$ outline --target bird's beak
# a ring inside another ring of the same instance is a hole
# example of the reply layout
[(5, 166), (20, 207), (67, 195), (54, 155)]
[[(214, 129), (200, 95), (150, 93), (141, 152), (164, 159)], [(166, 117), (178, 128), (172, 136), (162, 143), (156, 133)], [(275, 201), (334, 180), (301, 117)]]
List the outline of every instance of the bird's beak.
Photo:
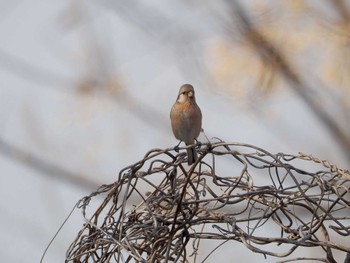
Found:
[(188, 94), (188, 98), (189, 96), (190, 98), (194, 97), (194, 94), (191, 90)]

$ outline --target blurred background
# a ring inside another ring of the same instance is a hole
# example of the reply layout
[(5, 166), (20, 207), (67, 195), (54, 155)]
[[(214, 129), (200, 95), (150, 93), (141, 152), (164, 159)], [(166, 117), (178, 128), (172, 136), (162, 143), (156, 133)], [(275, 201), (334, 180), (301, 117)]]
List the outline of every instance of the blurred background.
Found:
[[(147, 151), (153, 148), (168, 148), (178, 144), (170, 129), (169, 113), (180, 86), (187, 82), (195, 86), (197, 101), (203, 113), (203, 128), (209, 138), (218, 137), (226, 141), (250, 143), (274, 153), (281, 152), (295, 154), (303, 151), (347, 169), (350, 165), (350, 4), (346, 0), (270, 1), (247, 0), (237, 1), (146, 1), (128, 0), (70, 1), (16, 0), (0, 2), (0, 162), (1, 174), (0, 229), (1, 235), (0, 257), (2, 262), (38, 262), (50, 240), (78, 200), (103, 184), (113, 183), (121, 169), (140, 160)], [(66, 251), (84, 222), (79, 211), (75, 211), (50, 248), (43, 262), (64, 262)], [(233, 242), (220, 249), (221, 261), (216, 258), (215, 262), (276, 262), (278, 259), (251, 253), (241, 243)]]

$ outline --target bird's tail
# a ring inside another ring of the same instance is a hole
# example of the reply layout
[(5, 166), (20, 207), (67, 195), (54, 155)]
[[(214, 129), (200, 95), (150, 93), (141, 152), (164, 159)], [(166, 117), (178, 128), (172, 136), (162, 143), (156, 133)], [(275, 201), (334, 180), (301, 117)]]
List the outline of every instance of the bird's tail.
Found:
[(187, 151), (188, 165), (189, 165), (193, 164), (197, 159), (198, 158), (196, 149), (194, 148), (196, 147), (189, 147), (188, 149), (187, 147)]

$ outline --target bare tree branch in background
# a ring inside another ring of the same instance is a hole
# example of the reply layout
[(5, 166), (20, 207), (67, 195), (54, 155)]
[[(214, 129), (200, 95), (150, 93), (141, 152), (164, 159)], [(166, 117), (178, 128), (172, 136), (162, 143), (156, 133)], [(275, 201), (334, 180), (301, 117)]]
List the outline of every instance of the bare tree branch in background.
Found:
[[(191, 26), (192, 16), (185, 17), (181, 16), (181, 19), (173, 19), (161, 11), (155, 8), (151, 3), (147, 2), (134, 1), (122, 2), (116, 1), (104, 0), (96, 3), (109, 10), (113, 10), (116, 15), (132, 26), (138, 28), (139, 32), (156, 44), (161, 46), (160, 49), (167, 49), (166, 55), (173, 61), (177, 61), (179, 69), (186, 78), (195, 79), (204, 86), (210, 86), (212, 89), (214, 85), (211, 75), (202, 58), (204, 52), (201, 45), (199, 45), (202, 33), (197, 31)], [(186, 0), (176, 4), (189, 4)]]
[[(86, 28), (81, 36), (84, 44), (83, 50), (87, 50), (85, 56), (88, 63), (84, 63), (75, 85), (70, 90), (78, 96), (99, 96), (104, 99), (110, 99), (122, 106), (121, 109), (124, 109), (132, 114), (145, 124), (149, 125), (157, 130), (168, 132), (169, 120), (168, 115), (161, 114), (158, 109), (138, 99), (129, 91), (130, 87), (127, 87), (123, 81), (123, 76), (119, 72), (117, 66), (118, 62), (114, 52), (106, 42), (108, 42), (108, 35), (101, 39), (97, 33), (98, 29), (91, 21), (92, 15), (86, 7), (86, 3), (80, 2), (79, 3), (73, 2), (71, 8), (78, 12), (68, 14), (71, 16), (77, 16), (77, 19), (72, 20), (76, 23), (69, 26), (76, 27), (82, 26)], [(127, 19), (132, 24), (134, 20), (127, 11), (130, 6), (130, 2), (112, 2), (108, 6), (112, 7), (122, 18)], [(142, 28), (147, 31), (146, 28), (153, 28), (154, 24), (147, 23)], [(147, 21), (149, 18), (146, 12), (142, 11)], [(140, 9), (136, 9), (137, 15)], [(158, 22), (157, 25), (164, 24)], [(165, 19), (162, 15), (160, 18)], [(138, 19), (142, 18), (137, 16)]]
[(293, 89), (306, 104), (315, 115), (331, 133), (338, 143), (339, 146), (347, 156), (347, 159), (350, 163), (350, 140), (349, 133), (338, 125), (336, 120), (337, 116), (332, 116), (330, 111), (323, 107), (322, 103), (319, 99), (317, 93), (304, 82), (300, 73), (295, 70), (291, 64), (278, 48), (277, 46), (272, 43), (269, 39), (259, 32), (258, 28), (255, 28), (248, 15), (243, 9), (237, 1), (226, 1), (230, 6), (233, 16), (239, 18), (239, 22), (242, 35), (251, 45), (263, 63), (269, 68), (278, 72), (290, 83), (289, 87)]
[(71, 172), (63, 168), (58, 165), (38, 157), (31, 153), (4, 140), (0, 138), (0, 153), (9, 158), (42, 174), (46, 176), (51, 177), (60, 181), (68, 183), (90, 191), (97, 188), (99, 185), (98, 181), (89, 180), (87, 176), (80, 174)]
[(7, 70), (12, 73), (17, 75), (21, 78), (43, 85), (60, 90), (61, 90), (68, 86), (69, 82), (68, 79), (55, 73), (51, 72), (46, 69), (35, 66), (34, 64), (28, 63), (21, 59), (2, 50), (0, 50), (0, 67)]
[[(74, 86), (74, 81), (58, 75), (47, 70), (26, 62), (24, 60), (0, 50), (0, 66), (23, 79), (39, 84), (41, 88), (50, 89), (54, 89), (59, 92), (69, 93), (79, 96), (100, 96), (104, 99), (111, 99), (119, 104), (124, 106), (122, 108), (136, 116), (140, 120), (154, 128), (159, 130), (168, 131), (168, 125), (167, 118), (151, 106), (146, 104), (132, 96), (123, 86), (120, 80), (120, 76), (113, 67), (114, 63), (110, 57), (109, 50), (105, 50), (99, 44), (99, 40), (91, 24), (90, 29), (84, 37), (88, 40), (83, 43), (89, 43), (88, 49), (92, 56), (90, 71), (83, 74), (77, 74), (79, 78)], [(46, 160), (39, 158), (32, 153), (12, 144), (11, 144), (0, 138), (0, 153), (13, 160), (21, 164), (31, 168), (49, 177), (81, 187), (89, 190), (96, 189), (99, 184), (95, 181), (89, 180), (87, 176), (70, 172), (65, 168)], [(81, 10), (80, 15), (86, 16), (85, 10)], [(77, 22), (81, 22), (82, 17), (78, 17)]]
[(345, 1), (343, 0), (331, 0), (330, 3), (332, 3), (334, 7), (337, 11), (341, 18), (344, 23), (349, 23), (349, 13), (347, 5)]

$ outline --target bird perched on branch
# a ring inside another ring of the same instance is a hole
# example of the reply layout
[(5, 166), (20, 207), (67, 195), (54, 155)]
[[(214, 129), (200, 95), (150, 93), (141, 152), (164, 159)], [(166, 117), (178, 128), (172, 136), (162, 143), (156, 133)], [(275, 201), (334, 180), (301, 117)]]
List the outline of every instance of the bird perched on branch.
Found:
[[(185, 142), (186, 145), (193, 145), (196, 139), (199, 135), (202, 128), (202, 115), (200, 109), (196, 103), (195, 96), (195, 92), (193, 86), (189, 84), (185, 84), (180, 87), (177, 99), (171, 110), (170, 115), (172, 130), (175, 137), (179, 140)], [(188, 165), (193, 164), (197, 159), (197, 153), (194, 146), (187, 149)]]

